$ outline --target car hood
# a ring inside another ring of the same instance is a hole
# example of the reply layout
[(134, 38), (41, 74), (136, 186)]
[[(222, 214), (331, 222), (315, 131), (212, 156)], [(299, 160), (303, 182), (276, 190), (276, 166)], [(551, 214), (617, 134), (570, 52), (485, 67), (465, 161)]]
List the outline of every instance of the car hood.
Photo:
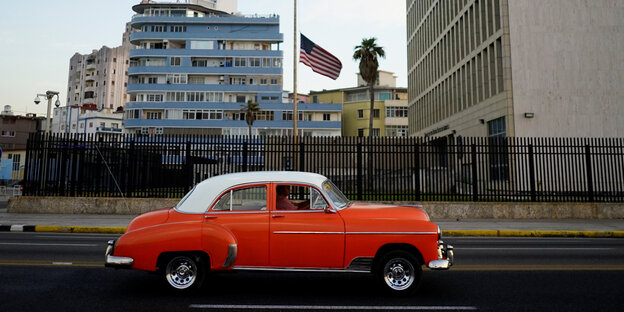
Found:
[(437, 225), (431, 222), (427, 214), (420, 206), (410, 205), (394, 205), (374, 203), (354, 202), (347, 207), (339, 212), (345, 223), (346, 231), (406, 231), (411, 232), (417, 230), (422, 230), (428, 232), (437, 232)]
[(128, 226), (126, 232), (130, 232), (139, 229), (160, 224), (166, 222), (169, 217), (169, 213), (172, 208), (165, 208), (162, 209), (151, 211), (140, 215), (133, 219)]
[(427, 214), (420, 205), (396, 205), (375, 203), (357, 202), (352, 202), (350, 205), (341, 211), (343, 216), (347, 216), (355, 218), (382, 219), (409, 219), (427, 221), (431, 220)]

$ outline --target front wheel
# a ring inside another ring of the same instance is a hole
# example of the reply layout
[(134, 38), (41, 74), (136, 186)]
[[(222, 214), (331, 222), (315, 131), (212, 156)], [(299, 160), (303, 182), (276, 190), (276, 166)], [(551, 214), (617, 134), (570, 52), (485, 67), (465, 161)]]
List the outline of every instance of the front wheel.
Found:
[(195, 257), (183, 255), (179, 256), (175, 256), (168, 261), (165, 271), (165, 277), (169, 285), (179, 290), (185, 290), (200, 287), (203, 280), (204, 270), (201, 264), (199, 257)]
[(376, 277), (383, 288), (391, 293), (399, 295), (410, 294), (416, 290), (421, 278), (422, 269), (417, 259), (409, 253), (404, 251), (392, 251), (382, 257), (376, 269)]

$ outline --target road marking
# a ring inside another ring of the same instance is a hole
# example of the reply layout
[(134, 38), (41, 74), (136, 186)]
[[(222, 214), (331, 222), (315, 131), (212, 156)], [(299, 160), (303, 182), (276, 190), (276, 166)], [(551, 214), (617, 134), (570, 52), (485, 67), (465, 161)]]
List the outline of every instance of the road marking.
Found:
[(11, 225), (10, 230), (10, 232), (23, 232), (24, 225)]
[(188, 307), (194, 309), (205, 309), (218, 310), (223, 309), (262, 310), (385, 310), (418, 311), (426, 310), (431, 311), (473, 311), (478, 309), (472, 306), (325, 306), (313, 305), (309, 306), (303, 305), (225, 305), (203, 304), (193, 304)]
[(73, 261), (61, 261), (39, 260), (0, 260), (0, 266), (29, 266), (48, 267), (57, 266), (80, 267), (104, 267), (104, 264), (101, 262)]
[(536, 265), (527, 264), (529, 265), (455, 265), (451, 267), (450, 271), (624, 271), (624, 265)]
[(71, 244), (51, 243), (0, 243), (0, 245), (13, 246), (54, 246), (75, 247), (95, 247), (99, 245), (97, 244)]
[(52, 262), (53, 265), (73, 265), (73, 263), (71, 262)]

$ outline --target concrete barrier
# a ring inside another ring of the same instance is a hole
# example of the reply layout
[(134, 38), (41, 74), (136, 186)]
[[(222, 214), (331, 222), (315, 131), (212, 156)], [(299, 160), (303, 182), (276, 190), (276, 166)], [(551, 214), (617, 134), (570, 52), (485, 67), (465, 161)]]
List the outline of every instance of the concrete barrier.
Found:
[[(543, 202), (535, 203), (447, 202), (422, 202), (423, 209), (429, 214), (432, 219), (624, 219), (624, 203), (555, 203)], [(174, 206), (180, 199), (130, 198), (132, 199), (110, 198), (56, 197), (37, 197), (24, 196), (10, 198), (7, 209), (8, 213), (67, 214), (109, 214), (134, 215), (161, 208)], [(392, 204), (418, 204), (413, 202), (392, 202)]]

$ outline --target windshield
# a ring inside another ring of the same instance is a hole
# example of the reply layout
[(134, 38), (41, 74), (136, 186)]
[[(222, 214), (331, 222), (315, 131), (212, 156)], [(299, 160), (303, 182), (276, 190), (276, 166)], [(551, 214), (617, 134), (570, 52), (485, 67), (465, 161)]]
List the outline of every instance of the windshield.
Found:
[(346, 197), (330, 180), (326, 180), (322, 185), (324, 190), (327, 194), (338, 210), (340, 210), (348, 206), (349, 205), (349, 201)]

